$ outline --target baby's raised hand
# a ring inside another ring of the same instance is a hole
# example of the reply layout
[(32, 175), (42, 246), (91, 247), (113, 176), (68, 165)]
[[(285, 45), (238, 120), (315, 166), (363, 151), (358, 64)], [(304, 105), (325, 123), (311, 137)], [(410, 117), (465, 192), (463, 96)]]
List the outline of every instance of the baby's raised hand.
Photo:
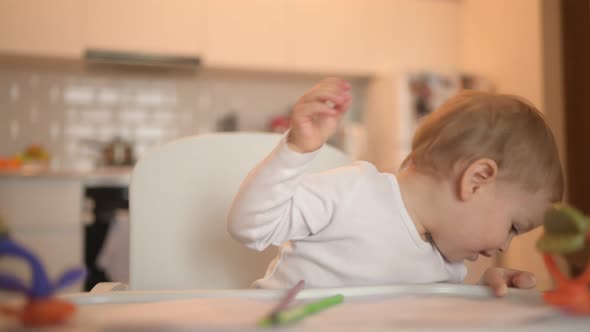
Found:
[(501, 297), (506, 295), (508, 287), (520, 288), (525, 289), (530, 289), (536, 287), (536, 279), (533, 273), (523, 271), (494, 267), (492, 268), (488, 268), (480, 280), (479, 284), (486, 285), (490, 287), (496, 296)]
[(287, 137), (287, 143), (291, 149), (303, 153), (314, 151), (321, 147), (336, 130), (343, 115), (348, 109), (351, 103), (352, 99), (350, 92), (351, 86), (347, 81), (339, 78), (327, 78), (318, 83), (300, 98), (294, 107), (291, 118), (291, 128)]

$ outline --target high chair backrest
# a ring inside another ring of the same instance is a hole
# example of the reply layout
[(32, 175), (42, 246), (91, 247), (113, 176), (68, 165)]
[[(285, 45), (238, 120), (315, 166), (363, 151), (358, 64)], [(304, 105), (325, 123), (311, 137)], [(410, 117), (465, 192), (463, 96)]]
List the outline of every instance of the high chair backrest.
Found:
[[(232, 288), (245, 288), (258, 278), (263, 276), (267, 265), (276, 253), (274, 249), (261, 252), (251, 251), (230, 237), (226, 230), (226, 217), (232, 200), (246, 174), (273, 149), (281, 139), (281, 135), (266, 133), (243, 133), (239, 132), (201, 135), (177, 140), (159, 147), (145, 154), (134, 167), (130, 187), (130, 214), (131, 218), (130, 243), (130, 288), (137, 290), (159, 289)], [(347, 164), (351, 161), (346, 155), (331, 146), (327, 146), (314, 161), (310, 171), (319, 171)]]

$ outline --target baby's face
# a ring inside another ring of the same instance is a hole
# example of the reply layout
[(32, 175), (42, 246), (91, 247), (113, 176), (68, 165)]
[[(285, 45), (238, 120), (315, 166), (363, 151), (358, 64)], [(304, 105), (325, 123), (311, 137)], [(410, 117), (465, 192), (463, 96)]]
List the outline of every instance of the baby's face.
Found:
[(527, 191), (516, 185), (503, 182), (498, 182), (493, 186), (487, 189), (471, 201), (463, 203), (458, 210), (458, 214), (453, 220), (449, 220), (445, 223), (446, 227), (437, 234), (433, 235), (433, 239), (438, 248), (447, 260), (454, 262), (466, 260), (475, 261), (480, 255), (490, 257), (507, 250), (513, 237), (527, 232), (541, 225), (543, 221), (543, 216), (546, 210), (551, 204), (548, 193), (544, 191), (540, 191), (533, 193)]

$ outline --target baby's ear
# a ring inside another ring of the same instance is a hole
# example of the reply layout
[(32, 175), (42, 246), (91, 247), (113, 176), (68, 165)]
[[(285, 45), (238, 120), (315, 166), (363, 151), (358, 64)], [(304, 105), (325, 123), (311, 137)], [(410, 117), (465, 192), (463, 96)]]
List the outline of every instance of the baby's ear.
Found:
[(474, 161), (465, 168), (459, 182), (459, 195), (461, 200), (465, 201), (469, 200), (485, 186), (494, 182), (497, 178), (498, 168), (496, 162), (487, 158), (482, 158)]

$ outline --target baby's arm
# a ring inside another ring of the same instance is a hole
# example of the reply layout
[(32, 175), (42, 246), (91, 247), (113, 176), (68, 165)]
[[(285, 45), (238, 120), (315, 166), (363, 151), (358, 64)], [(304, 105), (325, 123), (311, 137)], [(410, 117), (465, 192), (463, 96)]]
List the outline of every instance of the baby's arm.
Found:
[(236, 239), (252, 249), (262, 250), (271, 245), (280, 245), (288, 240), (301, 239), (319, 232), (330, 223), (336, 209), (358, 179), (359, 168), (353, 165), (315, 174), (306, 174), (307, 166), (320, 151), (304, 154), (290, 150), (283, 139), (272, 153), (253, 170), (243, 182), (231, 208), (228, 219), (228, 231)]
[(334, 78), (323, 80), (303, 96), (294, 107), (289, 134), (270, 155), (253, 170), (243, 182), (231, 208), (228, 218), (228, 230), (232, 236), (249, 247), (260, 251), (272, 244), (279, 245), (288, 240), (302, 238), (316, 233), (328, 224), (332, 216), (335, 202), (343, 192), (337, 189), (338, 183), (347, 177), (340, 178), (340, 171), (329, 176), (321, 175), (311, 180), (306, 180), (305, 172), (309, 164), (335, 130), (343, 114), (349, 107), (351, 98), (349, 93), (350, 85), (342, 80)]

